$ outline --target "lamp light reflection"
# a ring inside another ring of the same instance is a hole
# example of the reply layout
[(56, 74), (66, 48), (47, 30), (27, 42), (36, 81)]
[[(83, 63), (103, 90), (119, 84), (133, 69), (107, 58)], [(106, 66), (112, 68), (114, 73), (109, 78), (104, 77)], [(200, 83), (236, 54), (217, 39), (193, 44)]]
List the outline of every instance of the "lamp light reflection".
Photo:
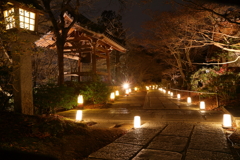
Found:
[(82, 110), (77, 110), (76, 117), (76, 121), (81, 121), (82, 119)]

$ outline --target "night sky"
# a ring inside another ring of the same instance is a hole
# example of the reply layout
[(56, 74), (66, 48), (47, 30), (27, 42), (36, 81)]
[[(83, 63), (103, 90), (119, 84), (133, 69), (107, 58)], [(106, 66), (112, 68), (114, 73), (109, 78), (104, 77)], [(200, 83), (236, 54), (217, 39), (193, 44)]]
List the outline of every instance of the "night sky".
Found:
[[(122, 23), (123, 21), (123, 25), (128, 31), (128, 36), (130, 36), (130, 37), (138, 34), (142, 31), (141, 27), (143, 23), (151, 19), (149, 17), (146, 13), (143, 13), (149, 10), (158, 11), (167, 11), (172, 9), (172, 6), (169, 4), (163, 3), (167, 0), (151, 0), (153, 1), (146, 4), (130, 5), (128, 5), (121, 14), (123, 18)], [(120, 8), (119, 3), (115, 0), (110, 1), (108, 0), (101, 0), (101, 3), (97, 3), (95, 6), (97, 9), (96, 15), (100, 16), (102, 11), (107, 10), (113, 10), (117, 12), (118, 12)], [(104, 3), (102, 2), (105, 1)]]

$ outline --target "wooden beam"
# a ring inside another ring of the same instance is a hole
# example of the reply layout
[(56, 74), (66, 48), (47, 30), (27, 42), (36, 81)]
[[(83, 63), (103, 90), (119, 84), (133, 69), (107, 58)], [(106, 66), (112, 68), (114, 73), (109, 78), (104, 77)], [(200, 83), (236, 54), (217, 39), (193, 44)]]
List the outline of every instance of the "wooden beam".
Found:
[(105, 58), (106, 60), (107, 56), (96, 52), (95, 54), (99, 57), (104, 58)]
[(96, 50), (99, 51), (103, 51), (101, 52), (105, 53), (109, 52), (109, 50), (102, 47), (97, 47)]
[(107, 65), (108, 79), (109, 83), (110, 83), (112, 79), (111, 78), (110, 62), (110, 52), (107, 52), (106, 55), (107, 56), (106, 61)]
[(96, 49), (97, 41), (95, 42), (93, 42), (93, 47), (92, 60), (92, 69), (93, 73), (96, 73)]
[(78, 76), (78, 74), (71, 72), (64, 72), (64, 76)]
[(84, 48), (86, 49), (81, 49), (78, 51), (83, 52), (92, 52), (93, 51), (92, 48)]
[(63, 58), (67, 58), (75, 60), (79, 60), (79, 56), (66, 55), (62, 55), (65, 57)]

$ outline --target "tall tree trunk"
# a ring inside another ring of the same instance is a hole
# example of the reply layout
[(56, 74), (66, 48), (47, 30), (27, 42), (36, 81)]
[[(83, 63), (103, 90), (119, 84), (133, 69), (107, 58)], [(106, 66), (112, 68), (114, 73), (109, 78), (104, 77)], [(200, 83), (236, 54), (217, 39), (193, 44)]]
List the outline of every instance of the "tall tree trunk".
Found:
[(180, 53), (176, 52), (178, 53), (174, 54), (174, 56), (176, 59), (178, 67), (179, 70), (183, 81), (182, 87), (185, 87), (187, 80), (186, 81), (186, 76), (183, 70), (183, 67), (181, 61), (181, 57)]
[(64, 45), (62, 41), (58, 39), (57, 44), (56, 42), (57, 46), (58, 62), (58, 69), (59, 73), (58, 78), (58, 85), (63, 85), (64, 83), (64, 62), (63, 51)]

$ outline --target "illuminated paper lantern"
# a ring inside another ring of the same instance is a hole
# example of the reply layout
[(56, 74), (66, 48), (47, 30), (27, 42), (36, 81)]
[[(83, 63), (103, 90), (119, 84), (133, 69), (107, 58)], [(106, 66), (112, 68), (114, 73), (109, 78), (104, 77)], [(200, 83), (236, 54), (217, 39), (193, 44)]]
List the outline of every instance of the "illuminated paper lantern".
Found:
[(125, 91), (126, 96), (127, 95), (129, 94), (129, 90), (127, 88)]
[(113, 91), (110, 95), (110, 100), (113, 101), (114, 101), (115, 97), (115, 95)]
[(118, 96), (119, 96), (119, 91), (117, 91), (119, 90), (115, 91), (115, 95)]
[(77, 104), (78, 102), (78, 107), (83, 107), (83, 97), (84, 96), (80, 95), (78, 97)]
[(179, 94), (177, 94), (177, 99), (180, 100), (181, 99), (181, 95)]
[(170, 96), (173, 96), (173, 92), (172, 93), (171, 91)]
[(191, 97), (188, 97), (187, 99), (187, 103), (192, 103)]
[(129, 93), (131, 93), (131, 88), (127, 89), (129, 90)]
[(140, 116), (135, 116), (134, 119), (134, 128), (140, 128), (141, 124), (141, 120)]
[(76, 121), (81, 121), (82, 119), (82, 110), (77, 110), (76, 117)]
[(200, 101), (200, 108), (201, 110), (205, 110), (205, 102), (204, 101)]
[(231, 128), (232, 126), (232, 122), (231, 115), (229, 114), (224, 114), (223, 117), (223, 128)]
[(139, 88), (135, 87), (134, 90), (137, 91), (138, 89)]

